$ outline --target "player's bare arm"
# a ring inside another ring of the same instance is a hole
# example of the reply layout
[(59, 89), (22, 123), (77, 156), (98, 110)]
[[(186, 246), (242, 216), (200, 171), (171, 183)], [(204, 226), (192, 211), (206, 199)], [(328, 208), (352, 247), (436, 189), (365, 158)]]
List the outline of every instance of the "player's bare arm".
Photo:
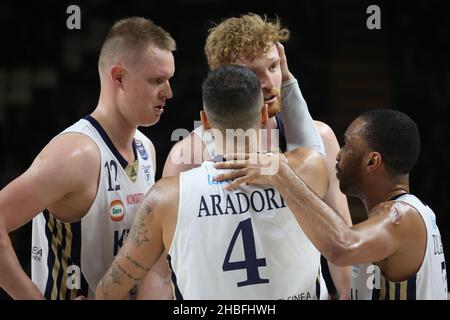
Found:
[[(195, 134), (191, 133), (173, 146), (166, 160), (163, 171), (162, 176), (165, 177), (177, 176), (182, 172), (196, 167), (200, 165), (202, 161), (208, 159), (206, 149), (202, 140)], [(170, 283), (170, 272), (167, 263), (167, 253), (164, 253), (146, 276), (139, 286), (137, 299), (141, 300), (158, 299), (173, 299)]]
[[(329, 187), (327, 192), (324, 197), (324, 201), (336, 211), (350, 227), (352, 224), (350, 213), (347, 201), (347, 197), (343, 194), (339, 188), (339, 182), (336, 176), (335, 168), (336, 164), (336, 157), (339, 151), (340, 147), (336, 137), (332, 129), (326, 124), (319, 121), (315, 121), (315, 124), (320, 134), (326, 151), (325, 160), (327, 165), (328, 171)], [(351, 267), (339, 267), (328, 261), (331, 276), (341, 299), (349, 299), (350, 279)]]
[[(255, 174), (247, 179), (241, 175), (239, 183), (251, 182), (257, 180), (258, 184), (270, 184), (274, 186), (280, 191), (288, 206), (294, 213), (303, 230), (308, 237), (327, 259), (338, 266), (345, 266), (362, 263), (376, 262), (381, 266), (384, 273), (393, 280), (403, 280), (418, 270), (424, 252), (426, 235), (423, 222), (417, 213), (408, 205), (391, 202), (383, 203), (372, 209), (369, 215), (369, 219), (352, 227), (348, 226), (342, 218), (310, 189), (294, 170), (284, 162), (280, 162), (280, 169), (277, 175), (271, 176)], [(401, 261), (402, 269), (402, 274), (397, 273), (396, 260)], [(406, 273), (404, 266), (406, 260), (410, 267)], [(423, 244), (420, 246), (411, 246), (418, 241)], [(389, 264), (385, 262), (389, 258)]]
[(97, 148), (93, 142), (88, 138), (79, 134), (64, 134), (53, 139), (38, 155), (28, 170), (4, 188), (0, 193), (0, 204), (2, 208), (0, 215), (0, 268), (2, 272), (0, 276), (0, 286), (6, 290), (14, 299), (43, 299), (42, 295), (20, 266), (10, 241), (8, 234), (25, 224), (45, 208), (49, 208), (56, 218), (64, 222), (78, 221), (87, 211), (95, 195), (97, 181), (93, 181), (92, 176), (99, 175), (100, 154)]
[(178, 178), (162, 179), (152, 187), (146, 196), (137, 214), (127, 239), (114, 260), (111, 266), (97, 286), (96, 295), (96, 299), (124, 299), (135, 285), (145, 277), (148, 272), (160, 257), (166, 246), (170, 246), (174, 228), (172, 225), (178, 203), (172, 199), (178, 199)]

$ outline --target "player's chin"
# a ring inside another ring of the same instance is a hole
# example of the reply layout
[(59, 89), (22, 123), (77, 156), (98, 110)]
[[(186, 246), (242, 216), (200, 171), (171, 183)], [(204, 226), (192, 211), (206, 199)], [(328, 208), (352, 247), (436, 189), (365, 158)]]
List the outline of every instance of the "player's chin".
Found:
[(278, 99), (271, 104), (269, 104), (268, 109), (268, 113), (269, 117), (273, 117), (278, 113), (281, 111), (281, 104), (279, 99)]
[(160, 115), (154, 115), (150, 117), (148, 117), (141, 122), (140, 126), (147, 127), (152, 126), (158, 123), (161, 117)]

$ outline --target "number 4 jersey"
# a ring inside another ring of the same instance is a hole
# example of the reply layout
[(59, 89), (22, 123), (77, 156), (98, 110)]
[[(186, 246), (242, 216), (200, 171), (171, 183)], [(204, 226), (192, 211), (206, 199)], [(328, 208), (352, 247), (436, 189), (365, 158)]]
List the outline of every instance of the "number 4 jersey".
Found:
[(225, 183), (216, 183), (212, 178), (224, 170), (215, 170), (213, 162), (207, 161), (198, 168), (180, 174), (180, 191), (179, 208), (177, 224), (168, 258), (172, 274), (172, 281), (175, 297), (179, 299), (310, 299), (327, 298), (328, 294), (320, 270), (320, 254), (304, 233), (278, 191), (272, 188), (259, 188), (244, 186), (232, 192), (224, 190)]
[(88, 116), (66, 129), (63, 133), (79, 133), (89, 136), (97, 145), (101, 156), (100, 171), (97, 193), (91, 207), (81, 221), (74, 223), (64, 223), (55, 218), (49, 211), (45, 210), (33, 219), (32, 244), (32, 279), (47, 299), (72, 299), (80, 295), (93, 297), (98, 282), (106, 272), (126, 238), (140, 203), (146, 193), (154, 182), (153, 166), (149, 140), (137, 129), (133, 142), (135, 162), (130, 164), (120, 155), (103, 129), (94, 118)]

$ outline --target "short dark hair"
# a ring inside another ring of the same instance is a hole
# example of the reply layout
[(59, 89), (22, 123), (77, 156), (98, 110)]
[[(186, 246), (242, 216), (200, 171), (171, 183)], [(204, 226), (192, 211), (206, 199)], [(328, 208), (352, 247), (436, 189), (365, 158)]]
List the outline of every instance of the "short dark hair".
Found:
[(211, 123), (221, 129), (247, 129), (254, 125), (260, 119), (259, 117), (263, 103), (261, 84), (259, 78), (253, 71), (246, 67), (238, 65), (225, 65), (209, 72), (206, 78), (203, 82), (202, 89), (203, 100), (205, 111)]
[(405, 174), (409, 172), (417, 161), (420, 151), (420, 138), (418, 129), (416, 123), (407, 115), (399, 111), (388, 109), (377, 109), (363, 112), (359, 117), (366, 121), (366, 125), (363, 131), (363, 137), (369, 149), (379, 152), (382, 156), (387, 170), (392, 174)]

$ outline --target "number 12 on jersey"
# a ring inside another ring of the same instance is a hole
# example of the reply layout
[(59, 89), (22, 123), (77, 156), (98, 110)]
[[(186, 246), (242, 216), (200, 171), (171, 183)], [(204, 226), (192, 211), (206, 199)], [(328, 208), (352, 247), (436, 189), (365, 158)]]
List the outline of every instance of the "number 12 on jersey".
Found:
[[(227, 250), (223, 264), (223, 271), (229, 271), (242, 269), (246, 269), (247, 273), (247, 280), (236, 283), (238, 287), (264, 283), (269, 283), (269, 279), (263, 279), (260, 277), (258, 268), (266, 266), (266, 258), (257, 258), (255, 242), (251, 219), (249, 218), (239, 223), (234, 233), (229, 246)], [(236, 244), (236, 240), (241, 232), (244, 251), (244, 261), (230, 261), (231, 255)]]

